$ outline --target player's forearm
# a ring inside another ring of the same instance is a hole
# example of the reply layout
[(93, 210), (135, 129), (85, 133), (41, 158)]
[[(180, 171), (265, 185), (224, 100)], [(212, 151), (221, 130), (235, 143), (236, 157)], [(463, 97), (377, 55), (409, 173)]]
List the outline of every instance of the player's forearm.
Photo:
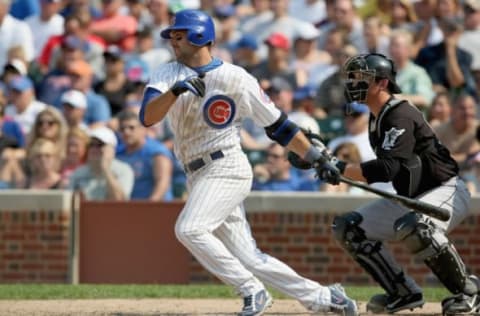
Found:
[(311, 145), (311, 143), (301, 131), (298, 131), (292, 139), (287, 145), (286, 147), (291, 151), (292, 151), (301, 157), (305, 157), (305, 156), (309, 149)]
[(143, 121), (144, 125), (150, 126), (163, 120), (166, 115), (171, 107), (173, 105), (177, 98), (171, 91), (167, 91), (169, 92), (164, 93), (153, 99), (145, 105)]

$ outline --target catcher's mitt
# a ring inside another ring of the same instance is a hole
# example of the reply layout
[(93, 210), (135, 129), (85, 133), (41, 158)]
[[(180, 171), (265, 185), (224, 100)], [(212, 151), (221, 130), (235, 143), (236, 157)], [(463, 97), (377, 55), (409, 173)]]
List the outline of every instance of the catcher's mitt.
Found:
[[(288, 151), (288, 160), (293, 167), (300, 169), (304, 169), (304, 170), (313, 168), (313, 164), (305, 160), (292, 151)], [(306, 130), (302, 128), (301, 129), (301, 130), (310, 142), (311, 143), (315, 146), (319, 147), (320, 151), (324, 151), (325, 150), (325, 146), (323, 142), (323, 140), (320, 135), (312, 133), (310, 130)]]

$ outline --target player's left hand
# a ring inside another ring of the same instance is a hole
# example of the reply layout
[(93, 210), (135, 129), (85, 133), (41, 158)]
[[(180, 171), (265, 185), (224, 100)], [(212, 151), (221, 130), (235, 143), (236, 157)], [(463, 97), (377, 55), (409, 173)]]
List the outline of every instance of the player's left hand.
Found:
[(203, 80), (202, 81), (203, 76), (190, 76), (183, 80), (178, 81), (172, 86), (171, 90), (174, 95), (177, 96), (187, 91), (191, 92), (197, 96), (203, 97), (205, 94), (205, 84)]

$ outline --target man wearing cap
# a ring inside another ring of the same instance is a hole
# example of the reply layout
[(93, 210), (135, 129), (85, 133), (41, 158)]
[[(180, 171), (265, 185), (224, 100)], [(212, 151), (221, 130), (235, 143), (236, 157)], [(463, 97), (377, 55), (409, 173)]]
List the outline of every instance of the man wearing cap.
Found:
[(51, 36), (61, 35), (64, 31), (64, 18), (58, 13), (62, 5), (62, 0), (39, 0), (41, 10), (40, 14), (32, 15), (25, 19), (26, 22), (32, 31), (35, 51), (35, 57), (39, 56), (45, 44)]
[(292, 110), (288, 115), (291, 120), (301, 127), (310, 131), (315, 134), (320, 134), (320, 130), (319, 126), (317, 122), (311, 115), (314, 109), (314, 100), (316, 96), (316, 87), (309, 85), (307, 85), (296, 89), (293, 95)]
[(2, 78), (3, 82), (7, 84), (11, 81), (10, 80), (17, 76), (23, 76), (27, 75), (27, 66), (25, 62), (17, 58), (12, 58), (14, 59), (9, 60), (7, 64), (5, 64), (3, 71)]
[(251, 73), (254, 68), (259, 65), (261, 61), (259, 56), (257, 52), (258, 44), (254, 36), (248, 35), (243, 35), (231, 48), (232, 53), (232, 57), (235, 64), (241, 66), (246, 70)]
[(94, 92), (92, 88), (93, 76), (93, 71), (90, 65), (85, 60), (77, 60), (67, 65), (67, 74), (69, 75), (71, 82), (71, 88), (82, 92), (85, 94), (87, 101), (87, 108), (84, 119), (86, 124), (90, 126), (101, 124), (106, 124), (111, 118), (111, 109), (105, 97)]
[(290, 40), (282, 33), (272, 33), (265, 41), (265, 43), (268, 47), (268, 58), (259, 64), (257, 67), (253, 68), (251, 74), (258, 79), (264, 88), (269, 85), (268, 82), (272, 77), (281, 77), (287, 80), (291, 86), (296, 87), (297, 85), (297, 80), (294, 72), (290, 69), (289, 60), (290, 60), (291, 44)]
[(33, 83), (27, 76), (17, 76), (11, 80), (8, 86), (10, 103), (5, 110), (5, 115), (12, 117), (21, 127), (24, 134), (27, 135), (30, 131), (34, 123), (37, 114), (45, 108), (46, 104), (37, 100), (36, 101)]
[(85, 94), (81, 91), (72, 89), (67, 91), (62, 94), (61, 98), (62, 108), (63, 114), (65, 118), (70, 129), (77, 127), (88, 132), (89, 128), (85, 123), (84, 118), (87, 107), (87, 102)]
[(476, 72), (480, 72), (480, 0), (466, 0), (463, 5), (464, 17), (464, 30), (459, 39), (458, 46), (471, 54), (473, 59), (472, 64), (472, 70)]
[(70, 178), (69, 185), (72, 190), (80, 191), (87, 200), (100, 200), (122, 201), (129, 200), (132, 190), (134, 182), (134, 176), (133, 171), (129, 165), (116, 159), (115, 158), (115, 149), (117, 145), (117, 139), (113, 131), (107, 127), (101, 126), (90, 131), (90, 139), (87, 156), (87, 163), (74, 171)]
[(16, 46), (20, 46), (23, 48), (25, 55), (27, 61), (32, 61), (34, 57), (33, 35), (30, 29), (24, 21), (18, 20), (8, 13), (11, 5), (11, 0), (0, 1), (0, 43), (2, 43), (0, 46), (0, 66), (2, 69), (7, 61), (7, 53), (9, 49)]

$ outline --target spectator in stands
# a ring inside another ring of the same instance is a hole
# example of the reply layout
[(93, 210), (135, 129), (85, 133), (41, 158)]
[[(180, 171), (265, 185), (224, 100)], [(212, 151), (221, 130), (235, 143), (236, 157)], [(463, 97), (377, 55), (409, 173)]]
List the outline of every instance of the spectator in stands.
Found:
[(436, 45), (426, 47), (421, 49), (415, 61), (416, 63), (425, 68), (432, 80), (434, 87), (438, 86), (447, 88), (448, 90), (465, 91), (476, 96), (475, 85), (474, 79), (470, 69), (471, 69), (472, 58), (470, 54), (464, 50), (458, 47), (458, 39), (461, 33), (460, 25), (454, 20), (449, 18), (438, 21), (440, 28), (445, 37), (444, 41)]
[(367, 48), (368, 53), (379, 53), (384, 55), (388, 55), (389, 37), (384, 34), (384, 26), (382, 20), (377, 16), (371, 16), (366, 18), (364, 22), (364, 27), (363, 34)]
[(415, 58), (420, 50), (424, 47), (429, 46), (440, 44), (443, 40), (443, 34), (439, 27), (435, 12), (436, 8), (437, 0), (420, 0), (413, 3), (415, 13), (418, 18), (418, 20), (414, 27), (413, 34), (416, 34), (413, 48), (412, 57)]
[(470, 53), (473, 59), (471, 67), (473, 71), (480, 71), (480, 1), (476, 0), (466, 0), (463, 5), (464, 17), (464, 30), (459, 39), (458, 46), (466, 51)]
[(106, 46), (105, 40), (91, 33), (89, 29), (92, 17), (88, 12), (84, 12), (71, 15), (66, 17), (64, 23), (64, 33), (60, 35), (50, 37), (37, 60), (37, 61), (44, 74), (58, 67), (58, 61), (62, 62), (63, 55), (66, 50), (79, 50), (78, 53), (82, 53), (82, 57), (92, 66), (95, 71), (96, 77), (103, 78), (103, 52)]
[(344, 82), (341, 75), (341, 67), (347, 59), (354, 56), (357, 52), (356, 48), (351, 45), (347, 45), (341, 48), (340, 48), (332, 54), (333, 58), (333, 62), (336, 67), (335, 72), (322, 82), (317, 91), (316, 108), (313, 114), (316, 118), (321, 119), (325, 118), (327, 115), (331, 117), (343, 117), (343, 107), (346, 102), (344, 95)]
[(68, 90), (62, 94), (61, 100), (63, 115), (67, 123), (69, 129), (78, 128), (87, 132), (89, 130), (89, 126), (85, 122), (85, 115), (87, 108), (87, 100), (85, 94), (81, 91), (71, 89), (73, 90)]
[(346, 41), (357, 49), (359, 53), (366, 53), (368, 50), (363, 34), (363, 25), (362, 21), (356, 13), (352, 0), (336, 0), (334, 3), (334, 18), (331, 23), (323, 28), (321, 37), (319, 39), (320, 48), (325, 46), (327, 34), (333, 29), (338, 29), (342, 31), (342, 33), (346, 34)]
[(254, 36), (248, 35), (243, 35), (238, 41), (238, 42), (233, 45), (232, 49), (233, 55), (232, 54), (233, 63), (242, 67), (248, 72), (253, 72), (251, 71), (260, 64), (261, 60), (257, 51), (258, 45)]
[[(37, 139), (41, 138), (49, 140), (56, 144), (61, 152), (66, 145), (66, 139), (68, 128), (64, 118), (61, 112), (57, 109), (52, 106), (47, 105), (43, 110), (39, 112), (35, 119), (33, 127), (28, 136), (27, 141), (27, 146), (30, 147)], [(63, 152), (59, 157), (63, 159)]]
[(144, 62), (147, 66), (150, 71), (154, 70), (161, 65), (168, 62), (172, 59), (172, 52), (168, 49), (163, 47), (157, 48), (154, 45), (154, 38), (152, 30), (150, 27), (145, 27), (144, 29), (137, 32), (137, 43), (135, 52), (132, 54)]
[(316, 97), (316, 88), (313, 86), (307, 85), (296, 89), (293, 95), (292, 110), (288, 115), (290, 120), (297, 124), (299, 126), (305, 129), (309, 130), (313, 133), (319, 135), (321, 131), (317, 122), (312, 116), (314, 109), (314, 101)]
[(95, 19), (100, 18), (101, 16), (101, 12), (96, 5), (97, 1), (94, 2), (89, 0), (68, 0), (65, 5), (61, 12), (61, 15), (67, 18), (73, 15), (86, 13), (90, 15)]
[(344, 123), (346, 131), (346, 135), (340, 136), (331, 140), (328, 145), (329, 150), (333, 152), (340, 144), (348, 142), (356, 145), (360, 152), (361, 162), (365, 162), (376, 158), (375, 154), (369, 143), (368, 123), (369, 121), (369, 109), (365, 104), (357, 103), (352, 103), (350, 106), (352, 113), (348, 114), (344, 114)]
[(292, 111), (293, 91), (293, 86), (285, 78), (273, 76), (268, 83), (268, 86), (266, 86), (265, 91), (275, 105), (283, 111), (288, 114)]
[(37, 138), (28, 149), (27, 156), (27, 163), (28, 169), (24, 185), (17, 188), (36, 189), (61, 189), (62, 185), (61, 176), (59, 170), (61, 158), (60, 156), (61, 152), (58, 144), (57, 144), (51, 140), (42, 138)]
[(214, 6), (213, 13), (214, 17), (218, 23), (215, 26), (216, 30), (215, 49), (224, 49), (229, 50), (230, 47), (240, 39), (242, 34), (237, 28), (239, 23), (238, 18), (236, 15), (236, 10), (234, 4), (220, 4)]
[(0, 149), (0, 156), (5, 159), (7, 155), (6, 154), (6, 150), (11, 149), (18, 150), (16, 149), (24, 150), (22, 149), (25, 145), (25, 137), (23, 133), (19, 124), (10, 117), (4, 115), (5, 109), (7, 105), (6, 88), (1, 82), (0, 84)]
[(401, 98), (408, 100), (424, 111), (430, 105), (431, 101), (435, 94), (432, 87), (432, 82), (425, 69), (413, 63), (410, 57), (411, 56), (413, 41), (413, 37), (407, 30), (395, 30), (390, 37), (390, 46), (389, 48), (390, 56), (395, 63), (397, 71), (396, 81), (402, 92)]
[(117, 159), (118, 159), (130, 165), (134, 171), (135, 178), (133, 190), (130, 197), (132, 199), (145, 199), (153, 201), (169, 201), (173, 199), (172, 185), (173, 160), (172, 153), (161, 143), (146, 136), (146, 128), (141, 125), (137, 114), (131, 111), (125, 111), (120, 113), (118, 117), (120, 134), (123, 143), (117, 152)]
[(62, 43), (58, 58), (55, 62), (56, 64), (52, 66), (50, 71), (46, 75), (42, 77), (37, 89), (39, 98), (42, 102), (53, 105), (60, 108), (60, 100), (62, 93), (71, 88), (71, 78), (68, 73), (68, 67), (78, 61), (84, 61), (85, 56), (82, 47), (83, 46), (82, 42), (72, 37), (66, 37)]
[(290, 1), (289, 6), (289, 15), (295, 18), (310, 23), (308, 24), (317, 25), (327, 17), (326, 12), (326, 5), (324, 0), (308, 0), (304, 1)]
[(270, 19), (258, 24), (256, 28), (247, 33), (256, 37), (257, 41), (260, 43), (264, 42), (272, 33), (279, 33), (284, 35), (290, 43), (293, 42), (295, 35), (299, 33), (298, 26), (306, 22), (295, 18), (289, 15), (289, 6), (290, 0), (277, 0), (273, 1), (270, 1), (270, 9), (273, 13)]
[(40, 0), (40, 14), (32, 15), (25, 19), (25, 21), (28, 25), (33, 35), (33, 40), (35, 52), (35, 58), (39, 56), (48, 40), (52, 36), (62, 35), (64, 31), (64, 18), (58, 13), (62, 5), (62, 0)]
[(281, 33), (273, 33), (264, 41), (268, 46), (268, 58), (252, 69), (252, 75), (258, 79), (263, 88), (268, 87), (269, 83), (268, 82), (274, 77), (281, 77), (287, 80), (291, 86), (296, 87), (297, 85), (297, 79), (295, 73), (291, 70), (289, 64), (291, 51), (291, 44), (289, 39)]
[(467, 94), (462, 94), (454, 99), (452, 108), (451, 119), (447, 122), (441, 124), (434, 128), (435, 133), (439, 139), (448, 149), (453, 157), (457, 162), (461, 170), (466, 168), (467, 161), (471, 155), (480, 151), (480, 146), (476, 138), (476, 132), (479, 124), (476, 117), (477, 111), (477, 107), (474, 98)]
[(165, 49), (170, 50), (171, 48), (167, 40), (163, 39), (160, 35), (161, 31), (170, 25), (169, 2), (168, 0), (150, 0), (147, 6), (151, 16), (152, 16), (152, 31), (154, 43), (154, 48), (161, 48)]
[(64, 156), (60, 170), (62, 181), (62, 186), (66, 188), (70, 186), (69, 181), (72, 173), (78, 168), (86, 163), (87, 159), (87, 154), (89, 142), (89, 137), (86, 131), (77, 127), (73, 127), (68, 130), (67, 139)]
[(150, 14), (146, 5), (146, 1), (142, 0), (126, 0), (125, 3), (128, 10), (128, 15), (132, 16), (137, 22), (137, 31), (141, 31), (148, 27), (152, 22), (152, 18)]
[(16, 58), (13, 58), (7, 62), (4, 67), (2, 75), (2, 82), (8, 85), (10, 81), (14, 78), (18, 76), (26, 76), (27, 74), (27, 66), (25, 62), (20, 59)]
[(125, 63), (120, 47), (111, 44), (103, 54), (105, 61), (105, 79), (97, 83), (94, 87), (95, 92), (105, 97), (110, 105), (111, 114), (114, 116), (122, 111), (126, 107), (125, 100), (126, 96), (133, 88), (132, 82), (127, 77), (125, 69)]
[[(348, 163), (354, 163), (359, 164), (362, 162), (360, 152), (358, 147), (356, 144), (349, 142), (345, 142), (338, 145), (334, 151), (333, 150), (333, 155), (339, 159)], [(320, 191), (324, 192), (333, 193), (363, 194), (367, 191), (363, 190), (349, 185), (345, 183), (341, 183), (338, 185), (332, 185), (328, 183), (324, 182), (320, 187)]]
[(417, 17), (414, 9), (412, 3), (408, 0), (393, 0), (391, 2), (389, 14), (390, 18), (390, 28), (393, 30), (401, 29), (413, 33), (415, 29), (415, 25), (417, 22)]
[(318, 49), (316, 41), (320, 33), (312, 24), (304, 23), (299, 26), (299, 33), (294, 37), (293, 54), (293, 59), (290, 67), (295, 70), (298, 86), (310, 85), (314, 85), (318, 86), (323, 80), (331, 74), (330, 65), (332, 61), (330, 54), (325, 51)]
[(137, 29), (137, 21), (132, 16), (121, 14), (122, 0), (101, 0), (102, 10), (102, 16), (92, 22), (90, 28), (93, 33), (94, 34), (104, 39), (108, 45), (118, 45), (124, 52), (129, 52), (133, 50), (135, 46), (135, 36)]
[(128, 200), (131, 194), (134, 183), (134, 176), (133, 171), (129, 165), (120, 161), (115, 158), (115, 148), (117, 145), (117, 139), (114, 133), (111, 129), (102, 126), (94, 129), (90, 132), (90, 138), (87, 156), (87, 163), (74, 171), (69, 180), (69, 188), (76, 191), (80, 191), (87, 200), (104, 200), (123, 201)]
[(441, 124), (446, 123), (450, 120), (452, 109), (451, 100), (446, 92), (440, 92), (434, 97), (430, 106), (427, 111), (427, 119), (430, 125), (434, 128)]
[(31, 130), (34, 124), (35, 119), (38, 113), (47, 107), (45, 103), (36, 100), (34, 89), (32, 81), (27, 76), (19, 76), (12, 79), (8, 85), (9, 91), (9, 99), (10, 103), (5, 110), (5, 115), (12, 117), (20, 126), (24, 135), (27, 135)]
[(2, 43), (0, 46), (0, 70), (7, 62), (7, 53), (10, 48), (16, 46), (22, 46), (27, 62), (31, 62), (33, 60), (34, 56), (33, 35), (28, 25), (24, 21), (18, 20), (8, 13), (10, 8), (11, 0), (0, 1), (0, 43)]
[(299, 189), (300, 183), (287, 158), (287, 149), (276, 143), (273, 143), (268, 146), (266, 157), (266, 164), (259, 164), (255, 166), (253, 171), (254, 175), (252, 190), (269, 191), (296, 191)]
[(252, 0), (251, 3), (253, 11), (242, 19), (239, 26), (240, 31), (244, 34), (252, 34), (259, 29), (259, 26), (273, 19), (273, 13), (270, 9), (270, 0)]
[(71, 81), (71, 88), (82, 92), (85, 94), (87, 101), (87, 108), (84, 119), (86, 124), (90, 127), (109, 123), (108, 122), (111, 118), (111, 111), (107, 99), (103, 96), (94, 92), (92, 88), (93, 78), (93, 71), (90, 65), (85, 60), (77, 60), (67, 65), (67, 72)]

